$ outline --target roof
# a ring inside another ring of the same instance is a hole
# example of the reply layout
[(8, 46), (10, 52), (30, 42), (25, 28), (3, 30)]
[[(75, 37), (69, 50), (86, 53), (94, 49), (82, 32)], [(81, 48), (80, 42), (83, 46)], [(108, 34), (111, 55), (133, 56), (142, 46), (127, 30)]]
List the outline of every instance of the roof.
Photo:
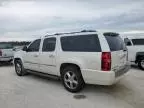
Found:
[(92, 33), (96, 33), (98, 31), (94, 30), (81, 30), (83, 31), (75, 32), (71, 32), (61, 33), (57, 33), (50, 35), (46, 35), (45, 37), (53, 36), (66, 35), (77, 34), (81, 34)]
[[(95, 30), (81, 30), (83, 31), (75, 32), (71, 32), (61, 33), (57, 33), (49, 35), (44, 36), (46, 37), (53, 36), (67, 36), (76, 35), (80, 35), (93, 34), (97, 34), (99, 33)], [(118, 33), (112, 32), (103, 32), (103, 35), (114, 36), (120, 35)]]

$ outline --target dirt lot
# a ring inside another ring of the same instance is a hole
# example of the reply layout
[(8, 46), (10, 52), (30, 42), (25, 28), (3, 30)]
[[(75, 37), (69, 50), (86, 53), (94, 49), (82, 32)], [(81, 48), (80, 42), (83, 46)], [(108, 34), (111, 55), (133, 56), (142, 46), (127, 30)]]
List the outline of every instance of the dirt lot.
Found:
[(0, 108), (144, 108), (144, 71), (142, 71), (135, 67), (133, 67), (127, 75), (117, 84), (113, 86), (106, 87), (106, 86), (91, 85), (87, 85), (85, 89), (82, 92), (75, 94), (70, 93), (65, 90), (62, 85), (60, 81), (49, 78), (44, 78), (39, 76), (33, 75), (29, 75), (22, 77), (20, 77), (15, 74), (14, 67), (12, 66), (0, 66)]

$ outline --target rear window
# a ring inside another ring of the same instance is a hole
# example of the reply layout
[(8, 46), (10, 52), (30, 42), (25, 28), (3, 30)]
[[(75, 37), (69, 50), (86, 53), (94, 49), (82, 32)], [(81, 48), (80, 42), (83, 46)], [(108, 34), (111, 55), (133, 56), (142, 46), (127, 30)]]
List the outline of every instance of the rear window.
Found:
[(122, 39), (119, 35), (113, 36), (105, 35), (105, 37), (109, 45), (111, 51), (117, 51), (126, 49), (126, 47)]
[(75, 52), (73, 51), (80, 52), (101, 52), (101, 49), (99, 40), (97, 35), (95, 34), (91, 34), (93, 35), (87, 35), (71, 36), (61, 37), (61, 42), (62, 50), (65, 51), (71, 51)]
[(133, 44), (136, 45), (144, 45), (144, 39), (132, 39)]
[(13, 47), (13, 45), (11, 44), (0, 43), (0, 49), (12, 49)]

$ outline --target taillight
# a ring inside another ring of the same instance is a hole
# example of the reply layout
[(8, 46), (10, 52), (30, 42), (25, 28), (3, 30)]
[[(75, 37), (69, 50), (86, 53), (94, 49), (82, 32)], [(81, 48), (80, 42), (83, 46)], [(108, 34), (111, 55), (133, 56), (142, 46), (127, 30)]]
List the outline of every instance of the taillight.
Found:
[(109, 52), (102, 52), (102, 60), (101, 67), (102, 71), (110, 71), (111, 69), (111, 53)]
[(0, 50), (0, 56), (2, 56), (2, 50)]

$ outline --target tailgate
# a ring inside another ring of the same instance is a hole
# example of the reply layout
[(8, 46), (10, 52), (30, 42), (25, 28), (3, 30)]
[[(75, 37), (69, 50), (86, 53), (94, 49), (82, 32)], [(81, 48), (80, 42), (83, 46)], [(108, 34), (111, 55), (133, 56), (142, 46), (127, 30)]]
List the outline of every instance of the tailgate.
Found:
[(14, 53), (12, 49), (2, 49), (2, 56), (5, 57), (13, 57), (14, 55)]
[(115, 51), (111, 52), (111, 59), (112, 57), (111, 61), (112, 59), (111, 68), (113, 70), (117, 70), (125, 66), (127, 62), (127, 51), (119, 50), (121, 51)]

